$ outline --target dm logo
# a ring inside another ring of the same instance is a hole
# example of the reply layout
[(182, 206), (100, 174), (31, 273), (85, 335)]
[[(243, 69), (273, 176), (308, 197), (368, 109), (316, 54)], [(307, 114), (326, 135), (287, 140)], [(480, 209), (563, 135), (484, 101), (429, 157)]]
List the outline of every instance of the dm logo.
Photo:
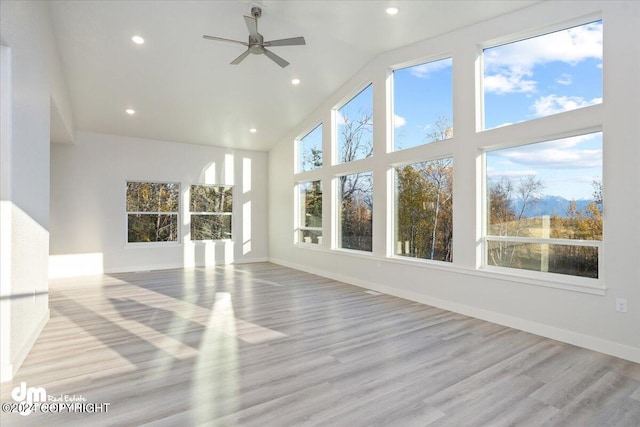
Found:
[(28, 415), (33, 411), (33, 403), (47, 402), (47, 395), (46, 390), (42, 387), (27, 387), (25, 382), (21, 382), (19, 386), (14, 388), (11, 393), (12, 398), (17, 402), (22, 402), (26, 403), (19, 413), (24, 416)]

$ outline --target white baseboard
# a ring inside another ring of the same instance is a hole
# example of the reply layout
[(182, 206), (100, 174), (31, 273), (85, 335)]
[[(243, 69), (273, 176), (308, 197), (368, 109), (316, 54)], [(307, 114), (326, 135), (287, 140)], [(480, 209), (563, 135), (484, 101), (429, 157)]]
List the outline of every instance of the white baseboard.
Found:
[(16, 355), (12, 360), (10, 364), (2, 366), (0, 372), (0, 382), (6, 382), (11, 381), (26, 358), (32, 347), (46, 325), (50, 317), (50, 310), (47, 309), (37, 325)]
[(617, 357), (640, 364), (640, 349), (592, 336), (543, 324), (536, 322), (462, 304), (388, 286), (305, 266), (280, 259), (270, 258), (269, 262), (357, 286), (365, 288), (461, 314), (498, 324), (559, 341)]
[[(189, 268), (197, 268), (208, 267), (218, 265), (229, 265), (226, 263), (220, 263), (208, 265), (202, 264), (197, 264), (191, 267), (186, 267), (181, 263), (174, 263), (172, 264), (162, 264), (146, 265), (117, 268), (106, 269), (104, 274), (110, 274), (125, 273), (145, 271), (176, 269)], [(243, 264), (263, 262), (268, 262), (268, 257), (263, 257), (261, 258), (252, 258), (233, 260), (230, 264)]]
[(269, 258), (267, 257), (262, 257), (258, 258), (252, 258), (236, 260), (233, 261), (232, 264), (245, 264), (254, 263), (269, 262)]

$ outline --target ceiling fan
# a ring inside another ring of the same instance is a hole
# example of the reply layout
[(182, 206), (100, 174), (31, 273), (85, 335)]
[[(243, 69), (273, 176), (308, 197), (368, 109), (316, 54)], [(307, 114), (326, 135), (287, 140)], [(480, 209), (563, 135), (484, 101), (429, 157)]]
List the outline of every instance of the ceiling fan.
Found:
[(251, 16), (243, 16), (249, 33), (248, 42), (245, 42), (206, 35), (202, 35), (204, 39), (210, 40), (230, 42), (247, 46), (247, 50), (230, 63), (234, 65), (240, 64), (249, 54), (264, 54), (283, 68), (289, 65), (287, 61), (266, 48), (271, 47), (299, 45), (306, 45), (304, 37), (297, 37), (268, 41), (264, 41), (264, 37), (258, 32), (258, 19), (262, 14), (261, 8), (254, 6), (251, 10)]

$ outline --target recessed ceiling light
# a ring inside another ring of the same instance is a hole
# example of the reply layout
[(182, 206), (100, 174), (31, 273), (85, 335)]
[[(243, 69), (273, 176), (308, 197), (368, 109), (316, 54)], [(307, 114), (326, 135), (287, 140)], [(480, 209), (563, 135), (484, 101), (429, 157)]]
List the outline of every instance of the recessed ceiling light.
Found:
[(129, 115), (134, 115), (136, 113), (134, 109), (128, 108), (130, 109), (126, 109), (125, 112)]
[(140, 45), (144, 44), (145, 40), (140, 36), (136, 36), (138, 35), (134, 36), (131, 39), (134, 43)]
[(300, 83), (300, 79), (296, 78), (292, 79), (291, 83), (294, 85), (299, 85)]
[(397, 7), (393, 6), (389, 7), (385, 10), (388, 15), (393, 15), (391, 16), (398, 14), (399, 10)]
[(250, 131), (248, 132), (255, 133), (257, 132), (257, 129), (255, 128), (252, 128), (248, 130)]

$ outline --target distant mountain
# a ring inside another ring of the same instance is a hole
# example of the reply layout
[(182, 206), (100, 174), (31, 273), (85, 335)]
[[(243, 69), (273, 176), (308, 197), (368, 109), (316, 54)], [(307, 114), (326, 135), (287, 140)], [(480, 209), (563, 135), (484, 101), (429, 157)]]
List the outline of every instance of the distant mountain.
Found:
[[(543, 196), (536, 204), (530, 204), (525, 208), (524, 215), (526, 217), (538, 217), (544, 215), (557, 215), (562, 217), (566, 217), (571, 201), (559, 196)], [(577, 210), (586, 210), (587, 207), (593, 200), (585, 199), (580, 199), (575, 201)], [(513, 207), (515, 212), (519, 213), (522, 207), (523, 199), (519, 199), (514, 202)]]

